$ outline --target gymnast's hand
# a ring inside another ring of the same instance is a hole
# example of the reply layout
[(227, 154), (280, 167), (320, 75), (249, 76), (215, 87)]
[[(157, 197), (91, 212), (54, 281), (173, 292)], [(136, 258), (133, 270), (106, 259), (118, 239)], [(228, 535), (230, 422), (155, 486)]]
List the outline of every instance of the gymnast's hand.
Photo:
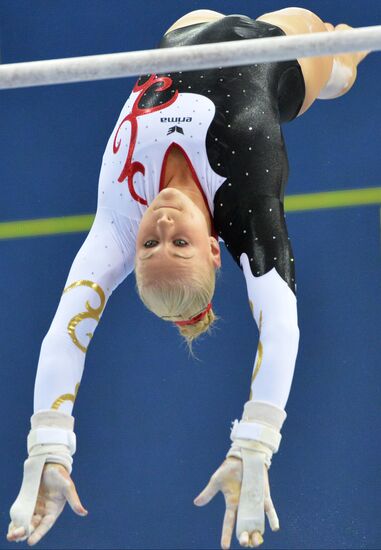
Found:
[(31, 533), (27, 538), (24, 527), (18, 527), (11, 522), (9, 526), (7, 537), (8, 541), (13, 541), (18, 542), (27, 539), (28, 545), (33, 545), (40, 541), (43, 536), (50, 530), (63, 510), (67, 500), (74, 513), (84, 517), (89, 513), (85, 510), (80, 501), (74, 484), (70, 476), (65, 467), (60, 464), (49, 463), (44, 466), (37, 501), (32, 520)]
[[(242, 461), (238, 458), (228, 457), (219, 468), (212, 476), (207, 486), (196, 498), (193, 503), (198, 506), (202, 506), (210, 502), (213, 497), (220, 491), (224, 494), (226, 509), (223, 524), (221, 542), (222, 549), (230, 549), (232, 535), (237, 516), (240, 514), (240, 507), (245, 507), (244, 513), (246, 525), (250, 524), (250, 519), (254, 524), (259, 511), (255, 509), (255, 502), (252, 502), (253, 509), (240, 501), (242, 480), (243, 474)], [(260, 513), (266, 513), (272, 530), (275, 531), (279, 530), (279, 522), (270, 494), (269, 482), (267, 469), (264, 465), (264, 506)], [(256, 547), (263, 543), (261, 530), (246, 530), (236, 534), (242, 547)]]

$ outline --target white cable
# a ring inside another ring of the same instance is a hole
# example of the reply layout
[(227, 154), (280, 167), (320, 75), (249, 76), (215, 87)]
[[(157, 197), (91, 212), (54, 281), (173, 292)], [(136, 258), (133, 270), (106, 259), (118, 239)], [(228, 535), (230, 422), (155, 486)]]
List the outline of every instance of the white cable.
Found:
[(126, 77), (149, 73), (160, 73), (242, 65), (254, 63), (291, 60), (299, 58), (359, 51), (372, 51), (381, 50), (381, 25), (350, 30), (244, 40), (159, 49), (80, 57), (10, 64), (6, 64), (0, 67), (0, 89), (15, 88)]

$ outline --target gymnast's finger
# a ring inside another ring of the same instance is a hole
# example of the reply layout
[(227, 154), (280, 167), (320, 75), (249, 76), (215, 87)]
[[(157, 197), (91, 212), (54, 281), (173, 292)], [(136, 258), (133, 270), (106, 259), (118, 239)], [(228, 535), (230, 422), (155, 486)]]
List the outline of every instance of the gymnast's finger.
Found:
[(265, 500), (264, 507), (270, 526), (272, 530), (273, 531), (277, 531), (280, 529), (279, 520), (274, 506), (272, 500), (270, 496), (268, 496)]
[(230, 548), (232, 536), (236, 519), (237, 510), (237, 506), (227, 504), (223, 522), (222, 534), (221, 539), (221, 549), (226, 550)]
[(26, 539), (26, 532), (24, 527), (15, 527), (13, 523), (14, 522), (11, 522), (8, 529), (7, 538), (8, 541), (11, 542), (15, 541), (16, 542), (22, 541)]
[(262, 536), (260, 532), (258, 531), (254, 531), (251, 535), (249, 545), (251, 547), (256, 547), (260, 546), (263, 542), (264, 541)]
[(81, 516), (85, 516), (89, 513), (83, 506), (80, 500), (73, 481), (70, 478), (66, 483), (63, 491), (64, 495), (68, 502), (72, 510), (77, 514)]
[(58, 516), (53, 514), (49, 514), (44, 516), (39, 524), (27, 541), (28, 545), (32, 546), (39, 542), (44, 535), (49, 531), (54, 524)]
[(280, 529), (279, 520), (272, 500), (271, 495), (269, 481), (268, 477), (268, 473), (266, 470), (265, 496), (264, 501), (264, 509), (266, 514), (272, 531), (277, 531)]
[(249, 533), (246, 531), (244, 531), (240, 534), (239, 539), (239, 543), (241, 546), (246, 548), (249, 547), (250, 540)]
[(211, 478), (208, 484), (205, 488), (194, 500), (194, 504), (198, 506), (203, 506), (209, 503), (212, 498), (216, 495), (219, 490), (219, 485), (214, 474)]

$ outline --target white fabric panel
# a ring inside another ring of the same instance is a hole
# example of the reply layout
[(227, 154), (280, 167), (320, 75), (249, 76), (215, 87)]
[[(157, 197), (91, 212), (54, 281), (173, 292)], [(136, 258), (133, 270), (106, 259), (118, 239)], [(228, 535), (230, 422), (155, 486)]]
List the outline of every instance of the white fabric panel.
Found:
[[(226, 178), (217, 174), (210, 165), (206, 151), (206, 134), (215, 114), (215, 106), (211, 100), (199, 94), (187, 93), (180, 93), (174, 103), (154, 112), (140, 114), (136, 119), (136, 141), (133, 151), (132, 161), (139, 163), (144, 167), (144, 174), (137, 172), (133, 178), (134, 189), (139, 196), (144, 198), (149, 206), (159, 192), (160, 181), (164, 157), (169, 147), (175, 143), (185, 151), (198, 177), (207, 199), (210, 212), (214, 211), (214, 195)], [(108, 205), (116, 212), (121, 213), (133, 220), (140, 220), (148, 207), (138, 202), (131, 196), (126, 180), (122, 185), (118, 180), (127, 157), (130, 144), (132, 127), (131, 121), (127, 120), (139, 95), (137, 92), (132, 92), (122, 110), (107, 144), (101, 167), (99, 186), (99, 200), (107, 196)], [(179, 132), (167, 133), (176, 125), (180, 126), (184, 133)], [(119, 149), (114, 153), (114, 143), (119, 144)]]

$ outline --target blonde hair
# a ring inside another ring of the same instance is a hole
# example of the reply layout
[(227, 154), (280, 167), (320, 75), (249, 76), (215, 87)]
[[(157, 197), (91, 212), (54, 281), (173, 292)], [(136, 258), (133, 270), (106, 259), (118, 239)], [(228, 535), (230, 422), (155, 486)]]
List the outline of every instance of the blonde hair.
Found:
[[(139, 270), (135, 265), (135, 273), (138, 293), (142, 301), (147, 308), (159, 317), (172, 322), (190, 319), (203, 311), (211, 301), (215, 290), (216, 269), (211, 264), (208, 269), (191, 270), (186, 277), (178, 278), (165, 278), (146, 281)], [(195, 339), (205, 332), (209, 332), (217, 318), (211, 308), (200, 321), (191, 325), (179, 326), (177, 327), (181, 335), (185, 340), (192, 353), (192, 344)]]

